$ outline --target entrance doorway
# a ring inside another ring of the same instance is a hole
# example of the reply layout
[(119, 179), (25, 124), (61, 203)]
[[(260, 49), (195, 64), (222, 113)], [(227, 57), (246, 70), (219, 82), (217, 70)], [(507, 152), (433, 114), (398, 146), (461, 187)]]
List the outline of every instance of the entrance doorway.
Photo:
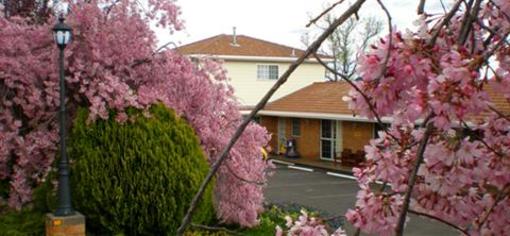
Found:
[(336, 153), (337, 145), (337, 122), (333, 120), (321, 120), (320, 139), (320, 158), (325, 160), (329, 160), (333, 161), (335, 157)]

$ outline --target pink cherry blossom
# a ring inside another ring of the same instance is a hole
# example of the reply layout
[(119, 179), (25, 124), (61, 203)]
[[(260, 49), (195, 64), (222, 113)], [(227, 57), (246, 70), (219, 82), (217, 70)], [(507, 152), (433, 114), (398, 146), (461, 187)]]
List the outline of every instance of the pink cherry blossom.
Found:
[[(78, 106), (88, 107), (90, 112), (89, 122), (99, 119), (108, 119), (111, 111), (117, 112), (115, 119), (119, 122), (126, 122), (130, 119), (124, 111), (130, 107), (147, 110), (152, 104), (162, 103), (173, 109), (190, 123), (200, 139), (204, 152), (212, 164), (220, 150), (225, 146), (241, 120), (238, 105), (221, 64), (207, 59), (202, 60), (197, 64), (172, 50), (157, 50), (155, 33), (150, 29), (150, 23), (154, 22), (171, 32), (183, 28), (178, 6), (172, 1), (150, 0), (143, 6), (136, 0), (120, 0), (111, 6), (111, 1), (99, 0), (71, 2), (71, 12), (65, 20), (73, 29), (73, 42), (65, 49), (67, 104), (71, 119)], [(57, 68), (57, 49), (53, 41), (51, 31), (55, 21), (54, 16), (41, 24), (31, 24), (28, 19), (0, 17), (0, 180), (10, 181), (9, 205), (18, 209), (31, 200), (32, 189), (45, 179), (55, 158), (59, 140), (56, 114), (59, 106), (59, 90)], [(245, 131), (216, 176), (215, 196), (218, 218), (227, 223), (237, 223), (243, 226), (255, 226), (258, 222), (258, 215), (262, 210), (263, 196), (262, 191), (264, 186), (243, 181), (247, 180), (264, 183), (271, 164), (262, 159), (260, 149), (268, 143), (267, 130), (253, 123)]]
[[(510, 48), (507, 43), (499, 44), (502, 35), (510, 34), (510, 3), (506, 1), (492, 1), (481, 5), (480, 21), (495, 30), (490, 32), (475, 23), (464, 42), (459, 40), (464, 18), (462, 9), (455, 13), (447, 26), (438, 30), (438, 22), (425, 15), (420, 16), (418, 31), (404, 34), (397, 31), (376, 43), (359, 61), (358, 71), (362, 79), (355, 83), (370, 101), (353, 89), (346, 100), (358, 114), (371, 118), (375, 117), (374, 111), (380, 116), (392, 117), (394, 122), (387, 132), (380, 132), (379, 138), (371, 141), (365, 148), (367, 163), (361, 168), (353, 170), (360, 186), (355, 207), (347, 212), (346, 217), (356, 227), (367, 233), (394, 234), (396, 225), (395, 215), (400, 214), (402, 197), (408, 189), (410, 176), (416, 162), (418, 145), (424, 137), (424, 127), (431, 126), (431, 131), (423, 157), (423, 162), (419, 163), (415, 185), (411, 194), (411, 209), (432, 216), (457, 226), (465, 233), (473, 235), (506, 235), (510, 223), (508, 203), (510, 190), (510, 121), (507, 114), (497, 110), (510, 104)], [(373, 190), (366, 187), (377, 181), (388, 183), (390, 191)], [(486, 61), (497, 61), (489, 65), (492, 74), (483, 72)], [(389, 48), (391, 53), (387, 64), (383, 64)], [(385, 74), (381, 74), (382, 66), (386, 66)], [(388, 46), (390, 36), (394, 44)], [(430, 44), (435, 34), (434, 44)]]

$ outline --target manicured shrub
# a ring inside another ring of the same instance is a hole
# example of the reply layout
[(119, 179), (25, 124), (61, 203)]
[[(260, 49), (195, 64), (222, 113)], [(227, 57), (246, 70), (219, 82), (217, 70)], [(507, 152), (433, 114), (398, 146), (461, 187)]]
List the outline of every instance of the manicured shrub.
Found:
[[(133, 109), (128, 111), (129, 121), (120, 124), (113, 118), (106, 120), (99, 120), (91, 124), (87, 124), (88, 113), (87, 109), (79, 109), (70, 137), (69, 155), (72, 160), (72, 178), (74, 207), (87, 217), (87, 224), (94, 231), (106, 234), (119, 233), (130, 235), (174, 235), (194, 194), (208, 171), (208, 164), (192, 128), (172, 111), (161, 105), (151, 107), (149, 115)], [(197, 223), (207, 224), (215, 217), (212, 202), (212, 192), (209, 188), (193, 220)], [(112, 113), (110, 117), (116, 117)]]

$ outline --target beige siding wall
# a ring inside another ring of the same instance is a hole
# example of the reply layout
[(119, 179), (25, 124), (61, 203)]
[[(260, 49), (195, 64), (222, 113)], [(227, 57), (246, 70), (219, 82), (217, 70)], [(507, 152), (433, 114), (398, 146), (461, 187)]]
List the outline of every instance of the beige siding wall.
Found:
[[(226, 61), (224, 66), (227, 71), (227, 76), (231, 79), (230, 83), (235, 90), (235, 94), (243, 105), (255, 105), (270, 88), (274, 84), (276, 80), (263, 80), (257, 79), (257, 65), (278, 65), (279, 69), (279, 75), (282, 75), (290, 65), (290, 63), (253, 62), (231, 61)], [(305, 63), (300, 66), (292, 75), (289, 79), (273, 96), (270, 101), (273, 101), (299, 89), (309, 85), (315, 82), (324, 81), (325, 69), (319, 64)]]

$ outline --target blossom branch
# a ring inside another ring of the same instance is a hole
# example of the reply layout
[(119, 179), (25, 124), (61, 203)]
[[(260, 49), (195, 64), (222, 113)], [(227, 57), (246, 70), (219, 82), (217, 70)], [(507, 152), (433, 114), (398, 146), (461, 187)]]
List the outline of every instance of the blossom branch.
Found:
[(232, 148), (253, 118), (266, 104), (279, 87), (286, 82), (291, 74), (295, 71), (298, 66), (304, 62), (306, 58), (315, 53), (323, 42), (332, 34), (337, 27), (343, 23), (355, 13), (357, 12), (366, 0), (358, 0), (352, 5), (319, 36), (296, 61), (291, 64), (287, 70), (276, 82), (273, 86), (258, 103), (248, 116), (243, 121), (237, 129), (227, 145), (213, 164), (210, 170), (201, 184), (198, 191), (193, 198), (188, 209), (186, 214), (182, 220), (182, 222), (177, 231), (177, 235), (183, 235), (184, 231), (191, 220), (191, 218), (207, 186), (229, 153)]
[(500, 117), (510, 122), (510, 116), (506, 115), (494, 107), (490, 105), (488, 106), (490, 110), (494, 112)]
[(429, 46), (434, 45), (440, 33), (442, 28), (448, 23), (458, 10), (463, 0), (458, 0), (449, 12), (441, 22), (436, 28), (433, 34), (428, 43)]
[(507, 184), (504, 189), (499, 192), (496, 198), (496, 199), (489, 209), (486, 212), (483, 216), (482, 220), (477, 224), (477, 227), (480, 228), (484, 225), (488, 218), (491, 213), (495, 207), (500, 202), (505, 198), (508, 196), (508, 192), (510, 187), (510, 184)]
[(266, 184), (265, 182), (258, 181), (248, 180), (239, 176), (230, 166), (227, 162), (225, 165), (231, 174), (238, 179), (243, 182), (250, 183), (248, 184), (253, 184), (257, 185), (262, 186)]
[(469, 235), (468, 234), (467, 230), (463, 228), (445, 220), (433, 215), (432, 215), (422, 212), (417, 211), (410, 209), (408, 211), (413, 214), (430, 218), (437, 221), (445, 224), (459, 231), (465, 235)]
[(505, 12), (500, 8), (502, 7), (498, 5), (500, 4), (495, 3), (493, 0), (489, 0), (490, 3), (494, 5), (507, 20), (510, 21), (510, 16)]
[[(499, 152), (489, 145), (484, 139), (477, 136), (475, 136), (475, 139), (481, 142), (485, 147), (498, 156), (502, 158), (506, 156)], [(464, 122), (462, 122), (464, 127), (464, 128), (469, 129), (469, 126)]]
[(409, 179), (408, 188), (406, 192), (404, 197), (404, 201), (402, 207), (399, 217), (397, 227), (395, 233), (398, 236), (403, 236), (403, 231), (404, 225), (407, 213), (409, 209), (409, 205), (411, 196), (417, 177), (418, 170), (424, 158), (424, 154), (426, 147), (428, 141), (432, 131), (433, 126), (429, 124), (426, 129), (417, 151), (417, 155), (415, 164)]

